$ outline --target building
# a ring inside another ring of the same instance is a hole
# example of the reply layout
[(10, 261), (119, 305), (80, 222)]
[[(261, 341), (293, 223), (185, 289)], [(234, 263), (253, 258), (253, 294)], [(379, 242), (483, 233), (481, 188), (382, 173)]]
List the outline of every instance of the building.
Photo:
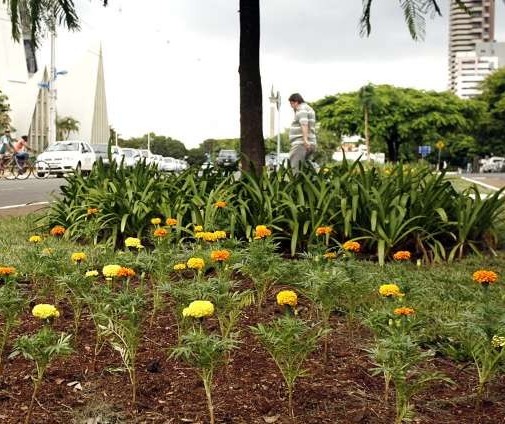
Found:
[(478, 42), (474, 51), (460, 52), (456, 53), (455, 65), (456, 69), (455, 74), (455, 83), (454, 92), (461, 98), (471, 98), (481, 93), (480, 85), (483, 80), (495, 70), (501, 67), (505, 66), (505, 43), (491, 42)]
[[(38, 66), (30, 42), (25, 39), (20, 43), (14, 42), (11, 37), (11, 22), (5, 4), (0, 2), (0, 75), (0, 91), (7, 95), (10, 108), (11, 125), (17, 137), (27, 133), (32, 147), (40, 152), (48, 145), (49, 113), (49, 96), (48, 89), (49, 75), (48, 66)], [(56, 111), (59, 118), (70, 117), (79, 121), (79, 131), (71, 134), (72, 138), (85, 140), (93, 144), (108, 143), (110, 131), (108, 120), (102, 50), (100, 44), (97, 42), (87, 50), (81, 54), (81, 61), (65, 71), (65, 75), (57, 76), (56, 86)]]
[[(451, 4), (449, 18), (449, 90), (456, 92), (458, 69), (458, 62), (461, 70), (461, 60), (466, 56), (461, 53), (471, 52), (475, 52), (478, 42), (490, 42), (494, 41), (495, 31), (495, 0), (469, 0), (465, 1), (468, 11), (461, 9), (454, 0), (451, 0)], [(484, 66), (484, 64), (476, 66)]]

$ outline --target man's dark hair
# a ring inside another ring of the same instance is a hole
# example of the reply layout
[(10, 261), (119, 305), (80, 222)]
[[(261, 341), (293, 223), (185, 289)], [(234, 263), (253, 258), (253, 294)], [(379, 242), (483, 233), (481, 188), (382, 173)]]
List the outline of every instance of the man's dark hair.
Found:
[(302, 96), (298, 93), (293, 93), (295, 94), (290, 95), (288, 100), (291, 101), (296, 102), (302, 104), (300, 103), (305, 103), (305, 102)]
[(28, 136), (27, 135), (23, 135), (21, 138), (26, 142), (28, 142)]

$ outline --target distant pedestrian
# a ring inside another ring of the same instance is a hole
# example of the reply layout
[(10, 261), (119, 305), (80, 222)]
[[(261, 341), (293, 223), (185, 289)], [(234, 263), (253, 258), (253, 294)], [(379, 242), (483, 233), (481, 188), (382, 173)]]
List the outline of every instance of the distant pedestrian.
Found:
[(289, 131), (289, 139), (291, 146), (289, 160), (294, 173), (296, 174), (299, 170), (302, 162), (306, 161), (311, 154), (314, 153), (316, 146), (316, 135), (315, 131), (316, 119), (314, 110), (307, 104), (299, 93), (294, 93), (289, 98), (290, 104), (294, 111), (294, 118)]
[(0, 137), (0, 159), (3, 159), (4, 155), (8, 153), (13, 151), (13, 142), (11, 137), (10, 128), (6, 127), (4, 130), (4, 134)]

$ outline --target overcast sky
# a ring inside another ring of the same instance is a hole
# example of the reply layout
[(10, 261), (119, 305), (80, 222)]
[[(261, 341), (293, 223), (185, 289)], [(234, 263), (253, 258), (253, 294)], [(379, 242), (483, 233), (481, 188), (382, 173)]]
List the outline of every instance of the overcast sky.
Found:
[[(82, 31), (73, 35), (60, 30), (57, 42), (57, 68), (70, 70), (85, 51), (101, 41), (103, 49), (107, 100), (110, 124), (125, 138), (140, 136), (149, 131), (179, 139), (189, 148), (195, 147), (205, 139), (239, 137), (239, 78), (238, 74), (239, 36), (238, 1), (224, 0), (110, 0), (107, 8), (100, 7), (101, 0), (76, 1), (82, 21)], [(448, 71), (448, 0), (440, 0), (444, 16), (427, 17), (425, 41), (415, 42), (410, 37), (398, 2), (382, 2), (375, 0), (372, 12), (372, 35), (368, 38), (360, 38), (358, 25), (361, 9), (361, 0), (269, 0), (261, 2), (261, 68), (264, 102), (264, 135), (269, 136), (269, 95), (272, 86), (282, 94), (281, 127), (288, 127), (293, 114), (286, 99), (292, 92), (300, 92), (308, 102), (339, 92), (353, 91), (370, 82), (377, 84), (387, 83), (399, 86), (438, 90), (446, 90)], [(497, 0), (496, 39), (505, 42), (505, 5)], [(39, 63), (49, 62), (49, 49), (45, 46), (40, 52)]]

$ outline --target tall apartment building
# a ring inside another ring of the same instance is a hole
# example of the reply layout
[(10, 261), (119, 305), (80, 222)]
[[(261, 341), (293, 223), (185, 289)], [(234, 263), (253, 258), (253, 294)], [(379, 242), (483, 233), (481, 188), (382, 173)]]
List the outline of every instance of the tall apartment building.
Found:
[(464, 0), (469, 12), (458, 7), (455, 1), (451, 0), (449, 27), (449, 89), (456, 93), (457, 85), (458, 61), (457, 56), (464, 57), (464, 52), (475, 52), (477, 42), (494, 42), (495, 28), (495, 0)]

